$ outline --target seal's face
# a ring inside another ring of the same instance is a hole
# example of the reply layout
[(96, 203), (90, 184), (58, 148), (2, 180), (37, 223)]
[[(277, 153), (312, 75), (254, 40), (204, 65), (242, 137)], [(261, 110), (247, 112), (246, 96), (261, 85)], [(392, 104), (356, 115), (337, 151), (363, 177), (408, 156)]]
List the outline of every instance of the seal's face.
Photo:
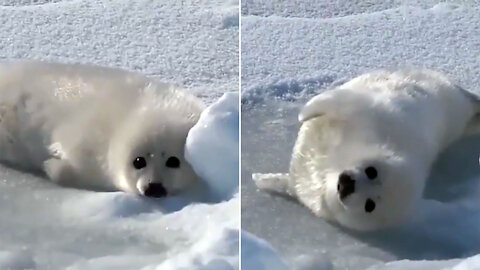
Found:
[(115, 176), (120, 189), (152, 197), (163, 197), (176, 194), (187, 189), (197, 182), (197, 177), (189, 163), (185, 160), (184, 153), (185, 142), (188, 132), (195, 122), (191, 119), (177, 118), (173, 115), (161, 117), (158, 113), (144, 113), (137, 114), (135, 119), (129, 119), (128, 127), (117, 132), (116, 138), (110, 147), (109, 160), (112, 172)]
[[(365, 117), (353, 117), (346, 119), (336, 117), (324, 116), (315, 118), (305, 122), (298, 139), (302, 143), (295, 157), (301, 162), (295, 169), (297, 175), (301, 175), (303, 179), (308, 179), (305, 184), (300, 185), (301, 190), (296, 194), (307, 194), (308, 198), (301, 198), (317, 214), (352, 229), (365, 231), (388, 227), (401, 223), (410, 212), (422, 194), (425, 177), (425, 164), (420, 158), (414, 161), (412, 156), (406, 156), (402, 149), (397, 150), (392, 140), (401, 139), (391, 136), (384, 136), (382, 132), (378, 132), (377, 121), (372, 121)], [(309, 171), (309, 175), (302, 174), (303, 171)]]
[(339, 223), (347, 227), (358, 230), (372, 230), (390, 226), (401, 223), (410, 212), (420, 195), (422, 188), (417, 186), (422, 181), (414, 178), (419, 178), (414, 170), (410, 170), (403, 164), (403, 160), (397, 157), (387, 156), (383, 156), (379, 158), (361, 160), (349, 166), (346, 166), (337, 170), (333, 173), (328, 174), (326, 199), (328, 207), (332, 214)]
[(162, 134), (158, 134), (150, 140), (140, 144), (129, 156), (130, 158), (126, 160), (125, 173), (130, 183), (134, 182), (139, 194), (152, 197), (163, 197), (175, 194), (182, 190), (186, 189), (195, 182), (196, 176), (191, 167), (185, 159), (183, 154), (186, 134), (175, 134), (168, 135), (169, 131)]

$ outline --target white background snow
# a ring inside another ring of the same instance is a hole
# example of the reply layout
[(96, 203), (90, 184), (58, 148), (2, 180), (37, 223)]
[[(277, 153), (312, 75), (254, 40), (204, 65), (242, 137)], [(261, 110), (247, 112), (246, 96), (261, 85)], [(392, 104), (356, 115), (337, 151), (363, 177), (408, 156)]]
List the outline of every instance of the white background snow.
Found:
[[(411, 66), (432, 68), (444, 72), (466, 89), (480, 93), (480, 1), (439, 1), (435, 0), (417, 1), (389, 1), (305, 0), (279, 1), (243, 0), (242, 7), (242, 229), (253, 234), (242, 238), (242, 266), (252, 262), (260, 269), (280, 269), (288, 267), (292, 269), (366, 269), (374, 270), (417, 269), (480, 269), (480, 168), (477, 157), (480, 152), (480, 138), (476, 137), (464, 141), (451, 148), (435, 165), (423, 203), (407, 225), (397, 229), (364, 234), (347, 231), (312, 215), (309, 210), (294, 202), (257, 191), (251, 179), (251, 172), (287, 172), (290, 154), (298, 130), (297, 115), (300, 108), (313, 95), (365, 72), (377, 69)], [(254, 253), (247, 249), (258, 249)]]
[[(194, 204), (184, 207), (188, 203), (183, 197), (164, 200), (150, 199), (122, 193), (100, 193), (59, 187), (39, 177), (0, 166), (0, 269), (162, 269), (238, 269), (238, 252), (239, 200), (238, 195), (225, 196), (226, 201), (208, 204)], [(27, 1), (0, 0), (0, 60), (31, 59), (71, 63), (86, 63), (134, 70), (182, 86), (200, 97), (208, 104), (212, 104), (225, 92), (238, 91), (238, 1), (116, 0), (53, 0)], [(227, 112), (212, 109), (203, 119), (225, 134), (237, 133), (239, 128), (226, 121), (219, 123), (215, 120)], [(225, 98), (219, 108), (230, 108), (229, 113), (236, 114), (234, 101)], [(237, 172), (232, 172), (224, 179), (234, 191), (238, 179), (229, 179)], [(198, 133), (191, 140), (208, 135), (208, 130)], [(223, 152), (211, 153), (210, 158), (218, 160), (215, 155), (226, 156)], [(221, 149), (221, 141), (215, 140), (216, 145)], [(233, 160), (225, 160), (228, 166)]]

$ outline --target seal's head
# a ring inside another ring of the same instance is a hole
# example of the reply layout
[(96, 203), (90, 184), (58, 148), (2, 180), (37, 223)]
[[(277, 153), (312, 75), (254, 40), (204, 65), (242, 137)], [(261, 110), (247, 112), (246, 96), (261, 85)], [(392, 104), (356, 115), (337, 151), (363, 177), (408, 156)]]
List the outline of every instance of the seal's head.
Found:
[[(411, 211), (421, 195), (423, 188), (421, 174), (400, 156), (393, 154), (385, 149), (364, 155), (356, 153), (353, 159), (343, 159), (342, 165), (337, 167), (332, 171), (326, 174), (326, 184), (325, 201), (332, 217), (342, 225), (352, 229), (365, 231), (394, 226), (402, 223)], [(364, 146), (363, 150), (367, 151), (368, 146)]]
[(184, 156), (185, 143), (189, 131), (198, 120), (203, 105), (192, 96), (177, 91), (174, 96), (155, 97), (151, 100), (143, 100), (137, 107), (125, 120), (122, 126), (116, 132), (109, 148), (108, 162), (110, 174), (112, 174), (119, 189), (152, 197), (163, 197), (176, 194), (193, 186), (197, 181), (197, 176)]
[[(297, 187), (297, 194), (301, 200), (317, 214), (351, 229), (366, 231), (398, 225), (406, 218), (420, 198), (428, 171), (429, 159), (421, 156), (422, 154), (407, 148), (409, 144), (409, 134), (402, 134), (402, 129), (396, 130), (389, 115), (376, 113), (372, 100), (359, 98), (357, 103), (348, 101), (343, 108), (334, 102), (346, 100), (333, 96), (338, 91), (333, 91), (328, 95), (320, 95), (310, 101), (303, 110), (300, 118), (303, 122), (297, 141), (298, 146), (294, 155), (294, 175), (300, 175), (300, 192)], [(349, 90), (338, 90), (339, 94), (349, 97)], [(308, 174), (302, 172), (306, 167)]]

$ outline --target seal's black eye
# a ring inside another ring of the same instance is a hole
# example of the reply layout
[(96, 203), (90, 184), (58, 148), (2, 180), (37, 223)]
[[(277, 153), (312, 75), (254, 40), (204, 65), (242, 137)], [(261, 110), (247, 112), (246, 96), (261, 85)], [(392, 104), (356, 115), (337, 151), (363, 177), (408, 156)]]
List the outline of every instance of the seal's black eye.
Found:
[(141, 169), (147, 166), (147, 165), (146, 161), (144, 157), (138, 157), (136, 158), (135, 158), (133, 162), (133, 166), (134, 166), (136, 170)]
[(374, 179), (378, 176), (378, 173), (375, 167), (370, 166), (365, 169), (365, 173), (369, 179), (373, 180)]
[(376, 206), (376, 203), (371, 199), (367, 199), (365, 205), (365, 210), (368, 214), (369, 213), (373, 212)]
[(180, 166), (180, 161), (177, 157), (173, 156), (172, 156), (168, 158), (165, 164), (166, 167), (173, 168), (179, 168)]

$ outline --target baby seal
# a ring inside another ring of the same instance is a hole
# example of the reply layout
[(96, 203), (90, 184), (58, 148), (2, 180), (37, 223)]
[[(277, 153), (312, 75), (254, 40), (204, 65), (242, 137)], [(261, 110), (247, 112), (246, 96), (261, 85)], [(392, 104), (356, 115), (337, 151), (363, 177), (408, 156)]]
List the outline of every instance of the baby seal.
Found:
[(190, 128), (196, 123), (203, 109), (203, 104), (199, 99), (172, 86), (160, 83), (136, 73), (109, 68), (91, 66), (34, 62), (0, 63), (0, 161), (13, 167), (30, 171), (44, 172), (52, 181), (67, 186), (105, 191), (123, 191), (155, 197), (162, 197), (185, 190), (197, 183), (197, 176), (184, 157), (185, 141)]
[(446, 147), (466, 134), (478, 123), (476, 117), (480, 110), (480, 104), (478, 98), (453, 83), (440, 73), (428, 70), (404, 70), (400, 71), (380, 71), (362, 75), (332, 90), (321, 93), (310, 100), (300, 112), (299, 119), (302, 124), (292, 153), (289, 174), (254, 174), (253, 178), (259, 188), (288, 195), (297, 199), (316, 215), (352, 229), (366, 231), (399, 225), (408, 217), (421, 197), (433, 162)]

